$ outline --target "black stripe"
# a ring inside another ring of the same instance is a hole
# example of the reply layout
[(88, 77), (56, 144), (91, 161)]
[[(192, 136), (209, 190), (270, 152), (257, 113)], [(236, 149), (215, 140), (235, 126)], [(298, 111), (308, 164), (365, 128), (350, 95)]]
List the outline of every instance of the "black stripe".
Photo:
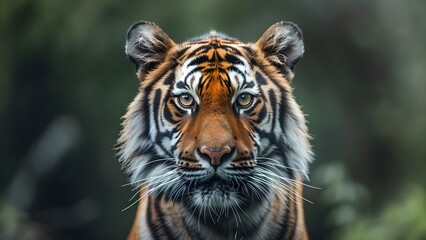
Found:
[(163, 125), (165, 124), (161, 121), (162, 115), (159, 111), (160, 106), (162, 106), (161, 95), (162, 97), (162, 90), (160, 89), (156, 89), (154, 94), (153, 103), (152, 105), (153, 109), (154, 120), (155, 126), (157, 131), (160, 131), (160, 124)]
[(251, 67), (256, 66), (261, 66), (257, 61), (256, 59), (257, 55), (257, 53), (251, 48), (247, 46), (243, 46), (243, 48), (247, 53), (248, 57), (250, 61), (249, 63)]
[(254, 81), (247, 82), (246, 79), (246, 78), (247, 77), (243, 76), (244, 77), (243, 82), (243, 88), (254, 88), (255, 86), (255, 85)]
[(258, 118), (259, 118), (257, 122), (259, 123), (264, 120), (267, 116), (268, 113), (266, 108), (264, 105), (259, 112), (258, 114)]
[(229, 54), (228, 53), (225, 57), (225, 60), (233, 64), (238, 65), (244, 65), (243, 61), (242, 61), (238, 58), (233, 55)]
[(202, 64), (200, 63), (207, 62), (209, 60), (207, 56), (203, 55), (198, 57), (197, 57), (191, 61), (188, 65), (188, 66), (192, 66)]
[[(169, 73), (167, 77), (164, 78), (163, 84), (170, 86), (172, 86), (175, 80), (175, 78), (174, 80), (175, 76), (174, 72), (170, 73)], [(174, 69), (176, 68), (176, 64), (175, 64), (171, 66), (170, 69)]]
[(256, 76), (255, 74), (257, 82), (261, 85), (267, 85), (268, 83), (267, 79), (260, 73), (258, 72), (256, 72)]
[[(290, 206), (289, 206), (285, 208), (285, 211), (282, 217), (282, 222), (279, 229), (281, 229), (282, 230), (278, 232), (280, 233), (278, 234), (276, 239), (284, 239), (285, 236), (288, 230), (288, 224), (289, 218), (288, 218), (290, 211)], [(291, 200), (284, 203), (287, 204), (289, 202), (291, 202)]]
[[(141, 101), (141, 108), (145, 122), (143, 123), (146, 123), (141, 125), (146, 127), (145, 128), (142, 132), (142, 134), (148, 135), (150, 131), (151, 126), (150, 125), (150, 118), (149, 120), (150, 112), (150, 106), (148, 102), (147, 103), (147, 99), (152, 88), (152, 85), (149, 85), (145, 87), (143, 95)], [(148, 137), (146, 136), (139, 136), (142, 137)]]
[(231, 83), (229, 75), (227, 71), (223, 71), (223, 72), (226, 76), (226, 79), (219, 79), (222, 81), (220, 82), (223, 87), (222, 83), (223, 84), (225, 84), (225, 87), (227, 90), (228, 95), (231, 95), (232, 93), (232, 83)]
[[(288, 228), (286, 235), (290, 230), (290, 237), (287, 239), (294, 239), (295, 232), (297, 225), (297, 210), (298, 212), (296, 201), (292, 200), (294, 201), (288, 200), (293, 204), (294, 208), (293, 207), (294, 215), (294, 219), (291, 219), (294, 221), (289, 229), (289, 223), (290, 219), (291, 218), (287, 217), (287, 230)], [(288, 198), (290, 199), (297, 199), (297, 197), (294, 190), (293, 196), (291, 197)]]
[(185, 52), (191, 47), (189, 46), (185, 46), (184, 48), (179, 50), (179, 51), (175, 53), (174, 58), (175, 60), (180, 59)]
[(271, 134), (271, 133), (256, 127), (254, 127), (255, 132), (257, 132), (260, 138), (266, 138), (270, 140), (272, 144), (276, 145), (278, 141), (277, 140), (275, 136), (276, 135)]
[[(168, 131), (164, 133), (159, 133), (156, 138), (155, 140), (156, 144), (156, 147), (159, 147), (164, 153), (168, 157), (172, 158), (173, 156), (173, 154), (167, 149), (163, 146), (163, 142), (162, 140), (166, 137), (170, 138), (170, 140), (173, 133), (169, 131)], [(164, 155), (163, 156), (164, 158)]]
[(192, 75), (193, 73), (201, 71), (203, 68), (201, 67), (196, 67), (188, 73), (185, 77), (184, 82), (187, 83), (188, 81), (188, 77)]
[(152, 113), (154, 116), (154, 122), (157, 133), (155, 141), (156, 142), (158, 147), (160, 147), (169, 157), (173, 157), (172, 156), (167, 149), (163, 146), (162, 141), (165, 137), (167, 137), (171, 139), (174, 132), (173, 131), (169, 131), (161, 132), (161, 128), (160, 123), (163, 127), (164, 126), (164, 122), (162, 122), (162, 118), (164, 115), (159, 110), (163, 103), (161, 98), (162, 94), (162, 90), (160, 89), (156, 89), (154, 94), (153, 103), (152, 105), (153, 109)]
[[(170, 104), (174, 104), (173, 101), (172, 101), (169, 99), (164, 108), (163, 113), (163, 118), (167, 121), (173, 124), (176, 124), (177, 122), (173, 117), (172, 112), (170, 110), (168, 105)], [(165, 102), (167, 102), (166, 100)]]
[(174, 233), (168, 226), (164, 218), (164, 214), (160, 205), (161, 200), (157, 198), (154, 204), (154, 206), (159, 217), (162, 229), (165, 236), (166, 237), (161, 239), (178, 239), (176, 235)]
[[(228, 52), (226, 53), (231, 54), (239, 56), (243, 56), (243, 54), (240, 50), (242, 49), (239, 49), (239, 48), (228, 45), (224, 45), (223, 48)], [(230, 43), (233, 44), (233, 42)]]
[[(283, 132), (285, 132), (287, 127), (286, 126), (286, 120), (287, 114), (291, 114), (288, 110), (288, 105), (287, 101), (288, 97), (288, 93), (285, 91), (281, 91), (282, 95), (281, 101), (279, 105), (280, 109), (279, 110), (279, 117), (280, 121), (279, 123), (281, 128)], [(296, 118), (292, 118), (295, 120), (296, 120)]]
[[(265, 106), (264, 106), (259, 110), (261, 111), (256, 112), (255, 110), (258, 105), (262, 103), (261, 101), (256, 101), (252, 107), (246, 111), (246, 115), (250, 116), (252, 119), (254, 123), (260, 124), (259, 123), (267, 116), (267, 111)], [(258, 118), (259, 119), (255, 120), (252, 118), (256, 117), (257, 116)]]
[(271, 132), (275, 132), (274, 131), (276, 124), (277, 113), (279, 106), (277, 104), (277, 99), (274, 90), (270, 89), (268, 92), (269, 99), (270, 101), (270, 105), (271, 105), (273, 109), (272, 110), (272, 122), (271, 126), (272, 126)]
[(181, 159), (189, 162), (195, 162), (193, 163), (200, 162), (198, 160), (185, 157), (181, 157)]
[[(228, 71), (232, 71), (236, 72), (243, 78), (243, 82), (247, 81), (246, 80), (246, 75), (240, 70), (236, 67), (234, 66), (230, 66), (228, 70)], [(251, 86), (242, 85), (245, 87), (249, 87)], [(254, 85), (255, 84), (251, 85), (254, 86)]]
[(148, 198), (147, 210), (147, 214), (146, 218), (147, 218), (148, 229), (149, 229), (153, 239), (162, 239), (161, 229), (160, 226), (156, 225), (156, 223), (154, 223), (152, 217), (151, 206), (149, 205), (153, 204), (151, 202), (152, 198)]
[(180, 81), (176, 84), (176, 88), (181, 89), (188, 89), (188, 87), (184, 82)]

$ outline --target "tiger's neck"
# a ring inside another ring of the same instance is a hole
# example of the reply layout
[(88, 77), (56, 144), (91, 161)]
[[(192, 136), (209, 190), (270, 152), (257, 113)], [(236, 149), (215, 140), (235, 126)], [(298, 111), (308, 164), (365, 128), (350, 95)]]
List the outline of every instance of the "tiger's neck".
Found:
[(139, 203), (137, 214), (133, 227), (128, 237), (129, 240), (140, 239), (308, 239), (303, 218), (302, 185), (295, 188), (295, 191), (285, 196), (279, 195), (272, 196), (271, 199), (258, 200), (254, 202), (247, 208), (230, 210), (228, 215), (216, 212), (212, 209), (204, 211), (200, 211), (197, 209), (188, 209), (183, 203), (173, 202), (164, 197), (156, 197), (152, 195), (142, 198)]

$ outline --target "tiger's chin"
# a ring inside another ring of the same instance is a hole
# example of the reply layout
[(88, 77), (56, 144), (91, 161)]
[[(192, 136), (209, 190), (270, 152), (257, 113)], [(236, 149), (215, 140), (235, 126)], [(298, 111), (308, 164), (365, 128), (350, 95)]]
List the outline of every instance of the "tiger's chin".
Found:
[(221, 211), (232, 208), (234, 208), (242, 204), (243, 202), (242, 200), (236, 192), (225, 191), (224, 189), (220, 188), (213, 188), (209, 190), (203, 190), (195, 191), (192, 196), (192, 203), (196, 208), (200, 208), (200, 210), (213, 209), (211, 210)]
[(202, 215), (210, 216), (212, 217), (208, 217), (211, 221), (215, 221), (217, 219), (225, 219), (234, 217), (240, 214), (253, 203), (253, 194), (246, 185), (240, 181), (232, 180), (224, 180), (216, 175), (209, 179), (193, 184), (190, 188), (188, 196), (184, 203), (187, 207), (189, 209)]
[(191, 197), (192, 199), (192, 204), (202, 209), (209, 208), (217, 210), (221, 210), (238, 207), (245, 204), (249, 201), (250, 197), (243, 193), (233, 186), (223, 182), (216, 180), (203, 184), (192, 191)]

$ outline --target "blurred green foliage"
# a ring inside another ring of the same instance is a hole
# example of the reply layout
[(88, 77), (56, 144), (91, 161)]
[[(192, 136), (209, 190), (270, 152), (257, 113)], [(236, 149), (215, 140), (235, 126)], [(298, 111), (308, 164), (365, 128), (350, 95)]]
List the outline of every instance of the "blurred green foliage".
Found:
[(335, 239), (346, 239), (350, 240), (369, 239), (386, 239), (393, 240), (404, 239), (421, 240), (426, 238), (426, 220), (425, 216), (426, 210), (426, 196), (423, 188), (415, 187), (407, 187), (408, 189), (404, 192), (403, 196), (389, 203), (382, 209), (377, 212), (370, 213), (360, 217), (353, 222), (353, 224), (344, 227), (335, 233)]
[(131, 188), (120, 186), (127, 182), (114, 155), (113, 147), (120, 128), (120, 118), (139, 87), (132, 66), (124, 54), (124, 42), (127, 29), (134, 21), (147, 20), (156, 22), (177, 42), (202, 34), (214, 28), (245, 41), (256, 41), (266, 28), (277, 21), (286, 20), (296, 22), (303, 29), (306, 50), (304, 59), (296, 66), (295, 95), (307, 114), (317, 157), (312, 167), (310, 184), (321, 189), (306, 187), (306, 198), (315, 204), (306, 203), (306, 218), (311, 239), (426, 239), (425, 175), (426, 163), (426, 55), (425, 0), (356, 1), (319, 1), (311, 0), (289, 1), (235, 1), (215, 0), (142, 1), (82, 0), (68, 1), (2, 0), (0, 7), (0, 239), (123, 239), (130, 227), (135, 208), (122, 212), (132, 195)]

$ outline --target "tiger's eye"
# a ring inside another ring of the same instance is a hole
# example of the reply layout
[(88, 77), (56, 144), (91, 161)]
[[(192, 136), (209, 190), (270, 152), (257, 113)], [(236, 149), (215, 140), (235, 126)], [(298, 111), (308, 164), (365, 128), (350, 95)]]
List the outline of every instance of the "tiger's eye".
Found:
[(181, 94), (178, 98), (178, 100), (181, 106), (184, 107), (189, 108), (187, 107), (192, 107), (193, 103), (194, 105), (194, 101), (193, 97), (189, 94)]
[(247, 107), (251, 104), (252, 100), (252, 95), (245, 93), (243, 93), (239, 95), (237, 99), (237, 105), (240, 107)]

